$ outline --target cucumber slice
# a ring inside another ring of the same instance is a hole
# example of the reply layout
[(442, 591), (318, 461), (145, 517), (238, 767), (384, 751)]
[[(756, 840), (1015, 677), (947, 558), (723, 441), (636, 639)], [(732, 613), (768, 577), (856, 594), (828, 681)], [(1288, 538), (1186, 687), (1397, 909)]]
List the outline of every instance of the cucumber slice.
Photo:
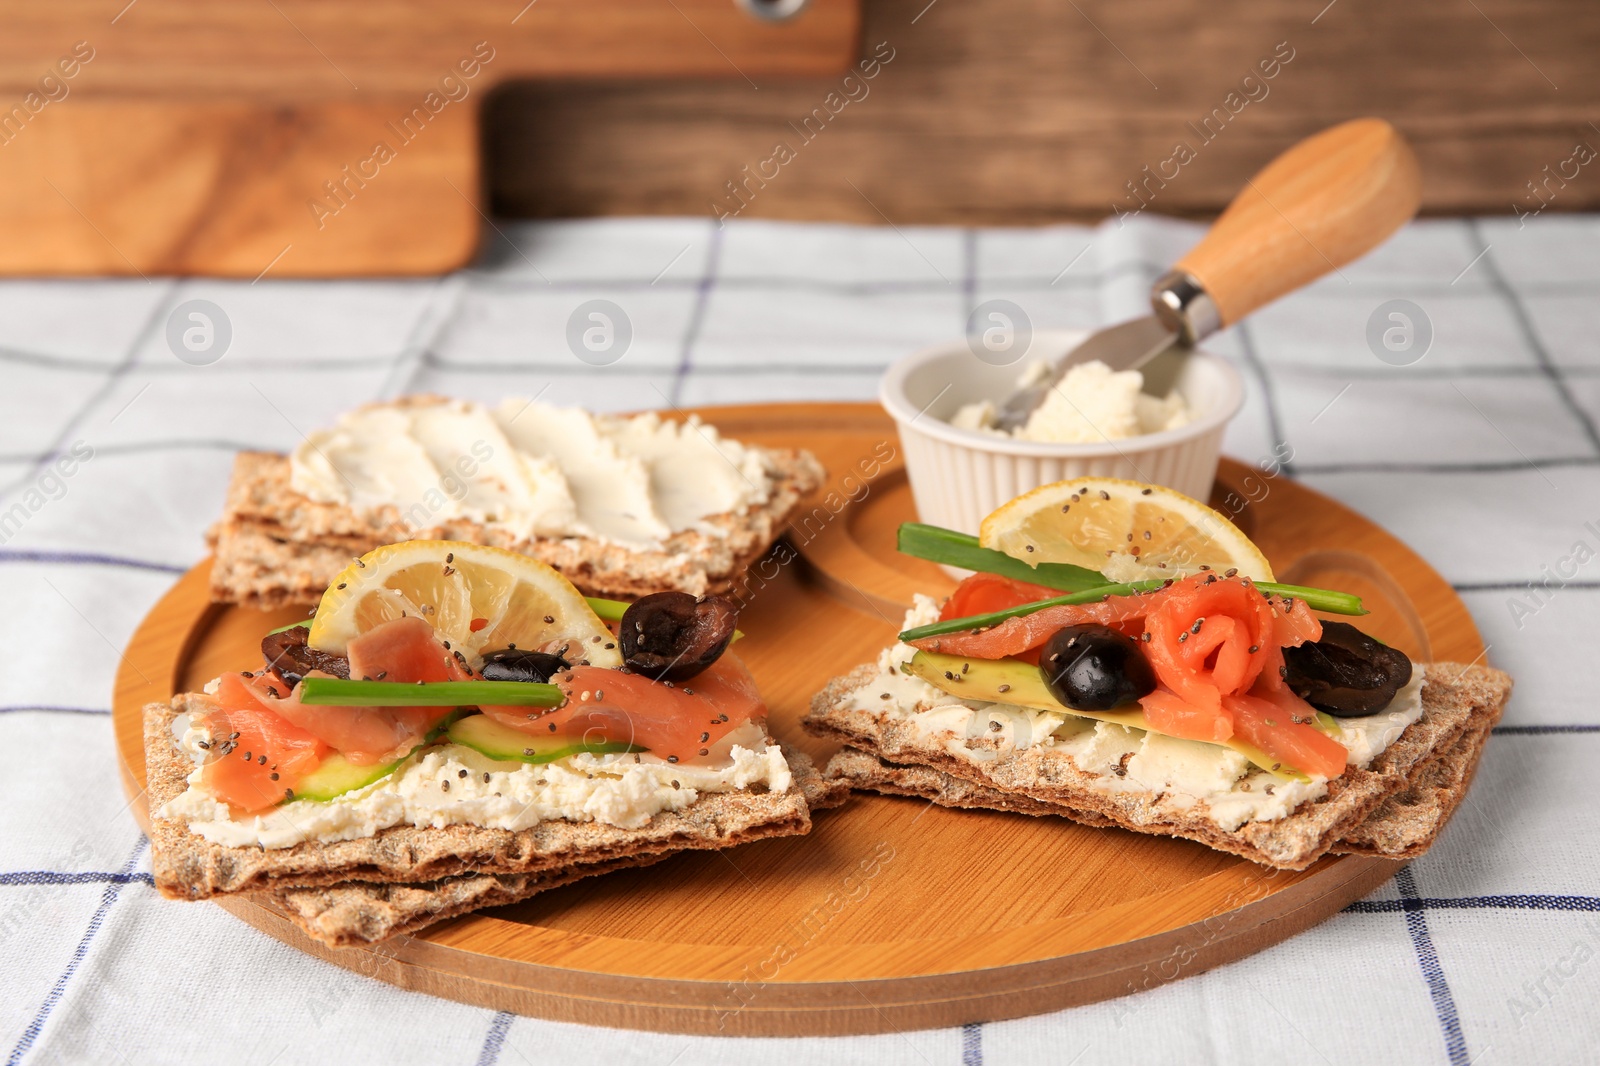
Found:
[[(940, 689), (965, 699), (1027, 707), (1110, 723), (1164, 735), (1164, 731), (1152, 728), (1138, 704), (1128, 704), (1126, 708), (1102, 712), (1076, 710), (1061, 703), (1051, 694), (1038, 667), (1018, 660), (983, 660), (919, 651), (902, 669)], [(1216, 744), (1236, 751), (1256, 766), (1284, 780), (1309, 781), (1308, 776), (1288, 768), (1272, 769), (1276, 761), (1254, 746), (1237, 739)]]
[(348, 792), (365, 787), (392, 773), (404, 760), (364, 765), (351, 764), (342, 754), (334, 753), (326, 758), (312, 773), (302, 780), (294, 792), (294, 799), (324, 802), (335, 799)]
[(586, 743), (566, 737), (553, 736), (543, 738), (508, 727), (485, 715), (480, 714), (461, 718), (450, 726), (447, 736), (450, 741), (463, 745), (493, 759), (534, 764), (546, 763), (580, 753), (613, 753), (642, 751), (647, 750), (624, 742), (599, 741)]
[(403, 758), (385, 763), (358, 765), (349, 762), (342, 754), (335, 752), (323, 761), (318, 768), (305, 778), (294, 794), (294, 798), (323, 802), (336, 799), (348, 792), (365, 787), (391, 773), (414, 753), (445, 734), (449, 727), (462, 713), (456, 710), (447, 715), (427, 734), (422, 743), (416, 746)]

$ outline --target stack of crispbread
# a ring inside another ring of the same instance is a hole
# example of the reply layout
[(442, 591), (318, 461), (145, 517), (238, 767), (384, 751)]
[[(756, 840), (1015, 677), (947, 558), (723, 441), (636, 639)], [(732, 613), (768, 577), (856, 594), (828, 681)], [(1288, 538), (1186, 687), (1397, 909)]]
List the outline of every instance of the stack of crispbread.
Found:
[(368, 837), (331, 843), (307, 842), (279, 849), (217, 845), (190, 831), (185, 822), (156, 816), (163, 805), (184, 791), (193, 764), (175, 742), (173, 723), (180, 715), (203, 713), (212, 703), (204, 694), (185, 694), (145, 706), (145, 747), (154, 877), (157, 887), (170, 897), (192, 900), (239, 893), (276, 907), (313, 938), (336, 947), (372, 943), (482, 908), (511, 903), (588, 876), (654, 863), (686, 850), (726, 848), (769, 837), (805, 834), (811, 827), (810, 811), (842, 803), (849, 791), (843, 782), (824, 782), (805, 755), (786, 751), (793, 782), (784, 793), (751, 789), (705, 793), (683, 810), (658, 812), (640, 829), (625, 829), (596, 822), (548, 821), (516, 831), (458, 825), (445, 827), (393, 826)]
[(966, 747), (994, 757), (975, 761), (952, 755), (947, 745), (956, 739), (922, 732), (894, 712), (851, 709), (851, 696), (872, 680), (877, 666), (869, 664), (834, 680), (814, 699), (805, 727), (814, 734), (842, 741), (847, 746), (825, 767), (825, 777), (862, 790), (921, 797), (943, 806), (1062, 816), (1083, 824), (1186, 838), (1273, 867), (1300, 871), (1328, 852), (1410, 859), (1428, 850), (1466, 792), (1488, 736), (1512, 691), (1508, 675), (1486, 667), (1433, 662), (1424, 666), (1423, 714), (1365, 769), (1351, 768), (1329, 783), (1327, 795), (1278, 820), (1248, 822), (1230, 831), (1208, 818), (1203, 801), (1183, 813), (1161, 804), (1159, 794), (1104, 791), (1065, 753), (1044, 748), (1006, 749), (985, 736), (966, 739)]
[(585, 537), (519, 537), (502, 528), (454, 518), (421, 529), (408, 523), (397, 506), (360, 510), (339, 504), (314, 501), (291, 488), (289, 456), (264, 452), (240, 452), (236, 459), (223, 514), (207, 535), (215, 554), (211, 580), (213, 599), (267, 609), (317, 602), (334, 576), (354, 558), (385, 544), (411, 539), (455, 540), (507, 548), (551, 564), (587, 595), (630, 599), (669, 588), (697, 595), (734, 591), (748, 567), (767, 551), (825, 476), (822, 467), (809, 452), (746, 447), (762, 453), (772, 474), (764, 502), (705, 520), (716, 532), (691, 529), (675, 533), (656, 548), (638, 549)]

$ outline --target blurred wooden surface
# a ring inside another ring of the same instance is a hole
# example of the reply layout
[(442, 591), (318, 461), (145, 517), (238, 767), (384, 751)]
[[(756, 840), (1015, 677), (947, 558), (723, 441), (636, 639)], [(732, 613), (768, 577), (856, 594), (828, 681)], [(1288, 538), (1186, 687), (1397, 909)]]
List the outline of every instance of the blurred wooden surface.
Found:
[[(1198, 123), (1283, 41), (1295, 52), (1258, 101), (1244, 106), (1150, 202), (1151, 211), (1212, 214), (1227, 203), (1244, 179), (1291, 142), (1345, 118), (1371, 114), (1391, 119), (1414, 144), (1423, 166), (1425, 213), (1509, 212), (1541, 205), (1526, 183), (1538, 182), (1551, 210), (1600, 208), (1600, 166), (1570, 163), (1575, 144), (1600, 142), (1600, 5), (1588, 0), (1438, 0), (1408, 3), (1355, 0), (1166, 0), (1144, 4), (1089, 0), (866, 0), (863, 55), (887, 41), (896, 58), (808, 144), (792, 128), (839, 86), (839, 78), (706, 84), (522, 84), (504, 90), (487, 105), (486, 170), (496, 211), (525, 216), (655, 213), (713, 214), (713, 202), (736, 208), (724, 185), (770, 157), (778, 140), (793, 146), (796, 157), (752, 197), (740, 217), (820, 218), (867, 222), (1029, 223), (1102, 217), (1138, 206), (1125, 185), (1171, 156), (1176, 140), (1201, 143), (1187, 123)], [(1565, 162), (1570, 180), (1550, 177)]]
[[(0, 151), (0, 274), (222, 275), (242, 278), (368, 274), (425, 274), (448, 270), (472, 258), (480, 238), (477, 114), (471, 103), (448, 106), (407, 144), (387, 124), (407, 113), (403, 105), (340, 103), (317, 107), (279, 107), (235, 101), (202, 103), (89, 100), (71, 100), (57, 115), (45, 114)], [(395, 148), (391, 162), (368, 164), (366, 179), (353, 169), (370, 160), (378, 139)]]
[(97, 52), (75, 89), (86, 94), (210, 98), (220, 96), (279, 103), (357, 102), (356, 95), (416, 95), (430, 90), (482, 41), (496, 54), (486, 69), (496, 81), (508, 77), (741, 77), (740, 71), (770, 75), (821, 75), (844, 66), (860, 20), (857, 0), (812, 0), (801, 14), (783, 23), (757, 19), (726, 0), (476, 0), (449, 3), (426, 0), (276, 0), (242, 3), (223, 0), (50, 0), (0, 0), (0, 90), (19, 95), (32, 87), (60, 53), (82, 39)]
[(859, 0), (815, 0), (795, 18), (779, 23), (758, 19), (725, 0), (493, 0), (445, 4), (413, 0), (222, 2), (215, 0), (55, 0), (48, 4), (0, 1), (0, 274), (207, 274), (239, 277), (438, 273), (468, 263), (483, 231), (478, 110), (493, 86), (510, 78), (677, 77), (736, 80), (748, 90), (755, 76), (835, 75), (852, 61), (858, 43)]

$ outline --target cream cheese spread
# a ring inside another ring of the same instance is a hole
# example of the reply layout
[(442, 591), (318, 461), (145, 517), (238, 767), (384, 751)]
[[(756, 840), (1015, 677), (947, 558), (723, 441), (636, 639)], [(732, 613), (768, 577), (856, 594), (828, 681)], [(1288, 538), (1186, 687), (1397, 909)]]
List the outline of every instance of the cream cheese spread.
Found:
[(723, 766), (674, 765), (649, 754), (579, 754), (546, 764), (501, 763), (455, 743), (433, 746), (414, 754), (388, 776), (330, 801), (295, 800), (239, 820), (200, 783), (207, 752), (198, 745), (209, 739), (203, 730), (185, 722), (178, 728), (180, 748), (196, 763), (185, 791), (158, 809), (156, 817), (185, 821), (191, 831), (218, 845), (284, 848), (308, 841), (325, 843), (369, 837), (390, 826), (444, 827), (458, 824), (519, 831), (545, 821), (598, 822), (626, 829), (640, 828), (659, 812), (684, 810), (702, 794), (743, 789), (759, 784), (779, 793), (791, 786), (792, 775), (778, 745), (767, 744), (764, 732), (753, 722), (742, 727), (748, 747), (734, 744), (729, 761)]
[[(1114, 371), (1099, 359), (1072, 366), (1023, 425), (1008, 433), (994, 428), (996, 405), (988, 400), (962, 406), (950, 420), (955, 427), (1026, 440), (1066, 443), (1094, 443), (1123, 439), (1178, 428), (1192, 421), (1185, 399), (1175, 391), (1160, 398), (1143, 393), (1144, 378), (1140, 370)], [(1050, 372), (1050, 364), (1040, 361), (1027, 366), (1017, 384), (1019, 390), (1035, 384)]]
[[(956, 757), (980, 766), (1016, 750), (1039, 749), (1065, 754), (1082, 773), (1093, 775), (1091, 786), (1107, 793), (1160, 794), (1159, 807), (1186, 811), (1203, 802), (1208, 817), (1222, 828), (1231, 831), (1248, 821), (1269, 821), (1288, 816), (1304, 801), (1327, 795), (1327, 779), (1287, 780), (1253, 766), (1238, 752), (1219, 745), (1180, 739), (1059, 712), (969, 700), (948, 693), (900, 669), (917, 649), (899, 642), (880, 654), (877, 675), (849, 696), (849, 708), (908, 720), (916, 731)], [(1384, 711), (1371, 716), (1337, 719), (1350, 765), (1365, 768), (1422, 714), (1423, 669), (1414, 665), (1412, 678)], [(938, 620), (939, 601), (919, 594), (902, 627), (908, 629)], [(976, 738), (988, 738), (984, 744), (968, 744)]]
[(332, 427), (311, 432), (291, 455), (290, 487), (313, 500), (361, 509), (395, 508), (408, 525), (421, 530), (452, 519), (467, 519), (506, 530), (518, 537), (589, 537), (631, 548), (658, 548), (673, 534), (691, 529), (717, 536), (721, 528), (707, 519), (765, 503), (775, 477), (763, 452), (726, 439), (693, 416), (679, 423), (649, 413), (630, 417), (607, 416), (512, 398), (493, 408), (468, 401), (416, 397), (399, 403), (371, 405), (343, 414)]

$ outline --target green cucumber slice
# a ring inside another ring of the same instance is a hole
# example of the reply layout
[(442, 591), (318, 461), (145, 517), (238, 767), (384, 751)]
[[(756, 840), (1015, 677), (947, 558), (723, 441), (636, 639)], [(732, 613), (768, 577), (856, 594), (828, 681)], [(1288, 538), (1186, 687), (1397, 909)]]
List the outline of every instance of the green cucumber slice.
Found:
[(588, 743), (558, 736), (543, 738), (505, 726), (486, 715), (479, 714), (461, 718), (451, 725), (446, 735), (450, 741), (465, 746), (493, 759), (538, 764), (547, 763), (579, 753), (615, 753), (647, 750), (624, 742), (601, 741)]
[(362, 766), (351, 763), (341, 754), (336, 752), (325, 759), (316, 770), (302, 780), (299, 788), (295, 790), (293, 798), (323, 802), (334, 800), (347, 793), (367, 786), (390, 774), (417, 751), (443, 736), (451, 724), (461, 716), (462, 711), (456, 710), (446, 715), (429, 732), (424, 739), (402, 758), (388, 762)]
[(394, 771), (405, 759), (362, 766), (351, 763), (341, 754), (335, 753), (326, 758), (313, 772), (303, 779), (294, 791), (294, 799), (325, 802), (376, 782)]

